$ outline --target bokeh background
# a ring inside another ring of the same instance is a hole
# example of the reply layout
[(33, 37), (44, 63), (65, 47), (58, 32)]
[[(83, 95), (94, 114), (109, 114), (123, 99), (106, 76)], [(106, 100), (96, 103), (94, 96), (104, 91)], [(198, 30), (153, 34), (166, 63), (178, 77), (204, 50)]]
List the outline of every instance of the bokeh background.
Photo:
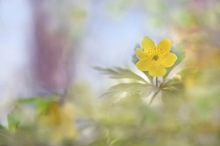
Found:
[[(56, 94), (61, 95), (68, 94), (68, 101), (74, 104), (78, 131), (78, 145), (141, 145), (186, 145), (190, 146), (199, 145), (211, 145), (216, 146), (220, 144), (220, 118), (219, 114), (220, 80), (219, 76), (220, 70), (220, 2), (216, 0), (138, 0), (50, 0), (0, 0), (0, 78), (0, 120), (3, 125), (7, 125), (7, 115), (14, 106), (12, 102), (16, 99), (37, 96), (41, 98)], [(170, 96), (173, 105), (165, 106), (161, 103), (149, 108), (146, 104), (135, 98), (126, 100), (112, 107), (112, 101), (100, 103), (100, 96), (112, 85), (119, 81), (110, 79), (93, 69), (94, 65), (109, 68), (116, 66), (128, 68), (140, 75), (132, 60), (136, 46), (139, 45), (144, 36), (149, 36), (157, 43), (164, 38), (170, 38), (174, 47), (179, 44), (183, 45), (183, 49), (186, 53), (184, 60), (177, 68), (180, 73), (184, 87), (180, 92), (181, 94)], [(180, 102), (175, 102), (175, 98), (184, 99)]]

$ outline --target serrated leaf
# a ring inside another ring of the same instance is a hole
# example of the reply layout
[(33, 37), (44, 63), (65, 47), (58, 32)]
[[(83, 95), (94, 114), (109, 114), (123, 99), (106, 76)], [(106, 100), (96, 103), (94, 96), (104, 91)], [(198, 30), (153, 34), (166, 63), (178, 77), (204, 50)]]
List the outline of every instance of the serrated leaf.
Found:
[(121, 98), (134, 96), (143, 97), (148, 96), (152, 90), (153, 88), (154, 87), (150, 84), (134, 83), (121, 83), (111, 87), (108, 91), (108, 92), (105, 93), (101, 96), (103, 97), (112, 98), (116, 98), (116, 100), (120, 100)]
[(161, 85), (162, 89), (165, 90), (167, 89), (168, 90), (172, 88), (176, 88), (177, 90), (181, 90), (183, 87), (183, 83), (180, 81), (178, 81), (171, 79), (167, 81)]
[(146, 72), (143, 72), (147, 77), (149, 79), (150, 83), (153, 83), (153, 76), (150, 75), (149, 72), (145, 71)]
[(182, 82), (181, 81), (169, 80), (166, 82), (164, 82), (166, 83), (162, 85), (162, 97), (161, 95), (163, 103), (168, 104), (172, 104), (176, 101), (180, 99), (181, 99), (181, 98), (184, 94), (183, 95), (184, 90), (184, 86)]
[(147, 82), (144, 79), (130, 70), (129, 69), (125, 69), (117, 67), (112, 68), (114, 69), (104, 68), (99, 67), (95, 67), (93, 68), (99, 71), (104, 74), (106, 74), (110, 76), (110, 78), (119, 79), (129, 79), (143, 82)]
[(173, 53), (176, 54), (177, 58), (177, 59), (173, 66), (167, 69), (167, 72), (166, 75), (162, 78), (166, 79), (166, 78), (172, 70), (172, 69), (182, 62), (182, 61), (185, 57), (185, 51), (183, 50), (183, 46), (180, 44), (176, 46), (176, 47), (172, 49)]

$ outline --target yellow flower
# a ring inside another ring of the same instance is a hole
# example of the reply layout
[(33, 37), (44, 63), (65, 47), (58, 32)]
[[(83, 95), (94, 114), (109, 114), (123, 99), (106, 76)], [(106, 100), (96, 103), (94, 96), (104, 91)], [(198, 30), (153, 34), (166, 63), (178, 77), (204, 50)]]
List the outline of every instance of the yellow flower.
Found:
[(144, 37), (144, 38), (142, 41), (142, 45), (143, 51), (141, 48), (137, 48), (136, 52), (136, 56), (140, 59), (139, 60), (136, 65), (139, 70), (144, 71), (148, 71), (151, 76), (163, 76), (166, 74), (166, 70), (165, 68), (173, 66), (176, 60), (177, 60), (177, 56), (175, 54), (171, 53), (170, 54), (171, 46), (171, 42), (170, 40), (166, 38), (164, 39), (156, 46), (154, 42), (148, 37)]
[(49, 138), (49, 140), (53, 141), (53, 143), (58, 143), (63, 140), (66, 139), (71, 139), (75, 138), (76, 134), (76, 128), (74, 122), (75, 118), (74, 120), (73, 106), (71, 104), (65, 103), (64, 105), (60, 105), (60, 104), (56, 102), (52, 102), (48, 107), (46, 114), (40, 116), (39, 125), (40, 123), (40, 131), (42, 136)]

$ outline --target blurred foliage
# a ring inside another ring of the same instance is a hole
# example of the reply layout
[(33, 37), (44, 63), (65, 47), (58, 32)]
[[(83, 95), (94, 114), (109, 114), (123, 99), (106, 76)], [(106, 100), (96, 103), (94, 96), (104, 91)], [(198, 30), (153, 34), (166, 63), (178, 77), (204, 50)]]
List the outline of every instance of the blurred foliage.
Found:
[[(41, 135), (36, 134), (39, 129), (37, 129), (36, 124), (38, 120), (34, 120), (30, 123), (17, 126), (17, 130), (13, 132), (7, 130), (7, 128), (1, 128), (0, 141), (2, 145), (8, 146), (31, 145), (29, 146), (46, 145), (72, 145), (81, 146), (79, 145), (100, 146), (106, 145), (115, 146), (121, 146), (125, 145), (130, 146), (137, 145), (141, 146), (182, 145), (194, 146), (209, 145), (218, 146), (219, 142), (220, 125), (219, 122), (219, 90), (213, 88), (212, 92), (206, 92), (202, 94), (178, 94), (178, 90), (182, 90), (180, 85), (175, 93), (172, 89), (165, 89), (170, 91), (170, 103), (154, 107), (148, 107), (136, 94), (131, 97), (125, 98), (114, 104), (114, 98), (93, 101), (93, 93), (87, 93), (88, 83), (82, 84), (74, 85), (70, 91), (74, 91), (73, 93), (69, 93), (68, 102), (74, 106), (75, 120), (76, 121), (71, 124), (76, 125), (78, 131), (76, 137), (70, 140), (65, 140), (61, 143), (55, 144), (48, 139), (42, 139)], [(177, 100), (181, 96), (187, 97), (192, 100), (181, 101)], [(179, 81), (172, 81), (165, 83), (170, 85), (179, 84)], [(32, 101), (29, 103), (22, 103), (22, 106), (37, 101), (30, 98), (25, 101)], [(25, 118), (29, 121), (21, 112), (17, 112), (21, 118)], [(217, 70), (211, 72), (217, 73)], [(31, 106), (31, 108), (39, 108)], [(203, 82), (207, 83), (208, 80)]]

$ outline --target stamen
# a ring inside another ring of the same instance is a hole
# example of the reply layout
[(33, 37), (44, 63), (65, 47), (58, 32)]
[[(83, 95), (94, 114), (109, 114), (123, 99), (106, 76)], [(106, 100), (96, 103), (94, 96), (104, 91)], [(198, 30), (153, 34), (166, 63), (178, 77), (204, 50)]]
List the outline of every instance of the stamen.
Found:
[(152, 59), (155, 61), (157, 61), (159, 57), (157, 56), (159, 55), (154, 55)]

